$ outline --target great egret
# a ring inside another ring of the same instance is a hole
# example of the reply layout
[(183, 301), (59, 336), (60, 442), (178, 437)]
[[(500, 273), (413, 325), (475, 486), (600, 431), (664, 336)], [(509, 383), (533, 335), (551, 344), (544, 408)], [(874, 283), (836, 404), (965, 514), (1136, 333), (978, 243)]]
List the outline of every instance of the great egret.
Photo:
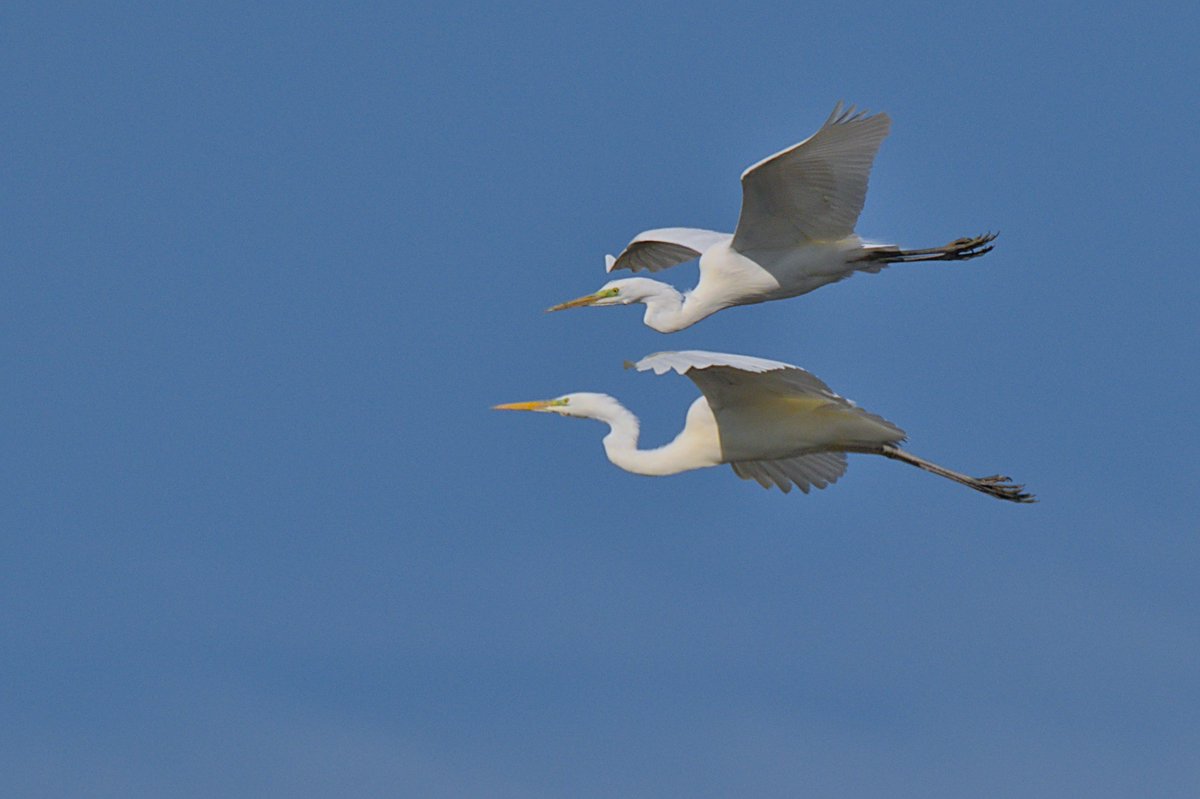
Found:
[(871, 165), (891, 123), (887, 114), (867, 115), (839, 102), (826, 122), (813, 136), (748, 168), (741, 176), (743, 197), (740, 216), (734, 234), (691, 228), (662, 228), (639, 233), (618, 257), (606, 256), (607, 272), (622, 269), (655, 272), (699, 257), (700, 281), (694, 289), (683, 294), (668, 284), (646, 278), (628, 278), (608, 282), (596, 292), (546, 309), (551, 312), (575, 307), (645, 304), (644, 324), (664, 334), (683, 329), (724, 308), (798, 296), (861, 271), (875, 273), (890, 264), (903, 262), (968, 260), (990, 252), (995, 234), (959, 239), (941, 247), (903, 251), (896, 245), (866, 243), (853, 232), (865, 199)]
[(749, 356), (699, 351), (659, 352), (628, 366), (661, 374), (671, 370), (687, 375), (704, 394), (689, 407), (684, 428), (672, 442), (655, 449), (638, 449), (639, 425), (637, 417), (608, 394), (572, 393), (554, 399), (498, 405), (494, 409), (547, 412), (602, 421), (612, 428), (602, 441), (610, 462), (635, 474), (659, 476), (728, 463), (739, 477), (789, 492), (793, 485), (806, 494), (812, 486), (821, 490), (838, 479), (847, 467), (845, 453), (873, 454), (904, 462), (1000, 499), (1023, 503), (1036, 500), (1002, 475), (978, 478), (956, 473), (897, 448), (906, 433), (889, 421), (860, 409), (807, 371), (788, 364)]

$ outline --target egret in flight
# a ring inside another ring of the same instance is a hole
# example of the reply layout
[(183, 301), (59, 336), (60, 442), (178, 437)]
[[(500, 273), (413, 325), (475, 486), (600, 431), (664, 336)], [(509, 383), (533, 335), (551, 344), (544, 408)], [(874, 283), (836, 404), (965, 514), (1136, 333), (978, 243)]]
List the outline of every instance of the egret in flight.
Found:
[(576, 307), (645, 304), (644, 324), (664, 334), (681, 330), (724, 308), (798, 296), (861, 271), (874, 273), (893, 263), (967, 260), (990, 252), (995, 234), (958, 239), (942, 247), (902, 251), (897, 245), (867, 243), (853, 232), (866, 196), (870, 168), (891, 123), (887, 114), (870, 115), (839, 104), (815, 135), (748, 168), (742, 175), (742, 207), (734, 234), (691, 228), (662, 228), (639, 233), (618, 257), (606, 256), (607, 272), (623, 269), (656, 272), (699, 257), (700, 280), (695, 288), (683, 294), (668, 284), (646, 278), (627, 278), (608, 282), (596, 292), (549, 308), (551, 312)]
[(821, 490), (838, 479), (847, 468), (846, 452), (879, 455), (906, 463), (1000, 499), (1023, 503), (1035, 502), (1034, 497), (1002, 475), (977, 478), (954, 472), (904, 451), (897, 446), (906, 438), (904, 431), (887, 420), (863, 410), (831, 390), (825, 383), (803, 369), (784, 363), (748, 356), (697, 351), (655, 353), (630, 366), (659, 374), (672, 370), (688, 376), (704, 394), (689, 407), (684, 428), (669, 444), (653, 449), (638, 449), (639, 420), (612, 396), (595, 393), (570, 393), (554, 399), (498, 405), (494, 409), (535, 411), (598, 420), (611, 427), (603, 442), (609, 461), (634, 474), (661, 476), (728, 463), (739, 477), (788, 492), (794, 486), (807, 493), (812, 486)]

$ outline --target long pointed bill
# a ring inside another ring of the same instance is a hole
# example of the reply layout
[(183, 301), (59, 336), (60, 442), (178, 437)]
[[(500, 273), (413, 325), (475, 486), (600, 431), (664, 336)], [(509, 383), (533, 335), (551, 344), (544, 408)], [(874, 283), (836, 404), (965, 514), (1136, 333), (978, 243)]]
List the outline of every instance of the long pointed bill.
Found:
[(504, 404), (493, 406), (494, 410), (533, 411), (543, 410), (550, 406), (553, 402), (552, 400), (542, 400), (538, 401), (532, 401)]
[(546, 309), (546, 312), (554, 312), (576, 307), (582, 307), (590, 305), (609, 296), (601, 292), (591, 294), (556, 305)]

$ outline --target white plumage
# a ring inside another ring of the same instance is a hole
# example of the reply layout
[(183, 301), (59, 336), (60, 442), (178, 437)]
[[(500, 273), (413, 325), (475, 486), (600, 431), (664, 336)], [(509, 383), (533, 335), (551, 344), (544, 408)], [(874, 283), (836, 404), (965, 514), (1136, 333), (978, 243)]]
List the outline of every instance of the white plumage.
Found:
[(742, 208), (734, 234), (684, 227), (660, 228), (639, 233), (618, 256), (606, 256), (606, 271), (656, 272), (699, 257), (700, 280), (694, 289), (684, 294), (668, 284), (645, 278), (614, 279), (592, 294), (553, 307), (548, 310), (645, 303), (645, 324), (661, 332), (679, 331), (724, 308), (798, 296), (861, 271), (876, 272), (891, 263), (936, 260), (968, 260), (990, 251), (993, 234), (957, 240), (943, 247), (905, 251), (892, 244), (867, 244), (853, 232), (865, 199), (871, 166), (891, 123), (886, 114), (871, 115), (838, 104), (824, 125), (811, 137), (753, 165), (742, 174)]
[(603, 442), (608, 458), (617, 466), (638, 474), (660, 476), (729, 463), (737, 476), (788, 492), (794, 486), (807, 493), (812, 487), (823, 488), (837, 480), (846, 470), (845, 452), (881, 455), (913, 465), (996, 497), (1017, 502), (1032, 502), (1033, 498), (1003, 476), (976, 478), (953, 472), (897, 448), (906, 435), (899, 427), (838, 395), (816, 376), (786, 363), (749, 356), (701, 351), (657, 352), (629, 366), (661, 375), (673, 370), (690, 378), (704, 394), (689, 406), (684, 428), (669, 444), (653, 449), (638, 449), (639, 423), (635, 416), (610, 395), (591, 393), (572, 393), (550, 400), (502, 404), (497, 409), (548, 412), (602, 421), (611, 427)]

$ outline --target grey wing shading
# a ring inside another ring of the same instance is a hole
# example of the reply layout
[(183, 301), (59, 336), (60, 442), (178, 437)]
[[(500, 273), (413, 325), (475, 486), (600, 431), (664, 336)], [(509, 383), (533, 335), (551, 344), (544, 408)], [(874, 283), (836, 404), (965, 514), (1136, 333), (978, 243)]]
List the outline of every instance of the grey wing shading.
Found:
[(812, 241), (836, 241), (851, 235), (864, 204), (871, 167), (883, 139), (889, 131), (890, 119), (886, 114), (869, 115), (839, 102), (826, 122), (813, 136), (750, 167), (742, 174), (743, 202), (732, 246), (740, 252), (787, 249)]
[(662, 228), (643, 232), (637, 235), (617, 257), (606, 256), (606, 271), (610, 272), (617, 269), (628, 269), (634, 272), (645, 270), (656, 272), (699, 257), (706, 250), (713, 245), (731, 239), (731, 234), (693, 228)]
[(788, 494), (794, 486), (807, 495), (811, 488), (824, 489), (842, 476), (847, 468), (846, 454), (839, 452), (821, 452), (785, 459), (758, 461), (737, 461), (730, 464), (734, 472), (742, 479), (753, 479), (765, 488), (777, 487)]
[(691, 350), (659, 352), (645, 357), (632, 366), (640, 371), (651, 371), (660, 375), (672, 370), (691, 379), (701, 391), (715, 413), (727, 408), (761, 403), (765, 397), (814, 397), (833, 405), (849, 409), (892, 430), (897, 443), (907, 437), (903, 430), (890, 421), (860, 408), (852, 401), (836, 393), (818, 377), (799, 367), (782, 362), (744, 355)]
[(832, 391), (830, 387), (814, 375), (798, 367), (782, 362), (751, 356), (695, 350), (653, 353), (633, 365), (640, 371), (652, 371), (660, 375), (672, 370), (693, 380), (705, 395), (714, 409), (736, 402), (739, 397), (757, 396), (764, 392), (771, 393), (818, 396), (837, 403), (854, 404)]

